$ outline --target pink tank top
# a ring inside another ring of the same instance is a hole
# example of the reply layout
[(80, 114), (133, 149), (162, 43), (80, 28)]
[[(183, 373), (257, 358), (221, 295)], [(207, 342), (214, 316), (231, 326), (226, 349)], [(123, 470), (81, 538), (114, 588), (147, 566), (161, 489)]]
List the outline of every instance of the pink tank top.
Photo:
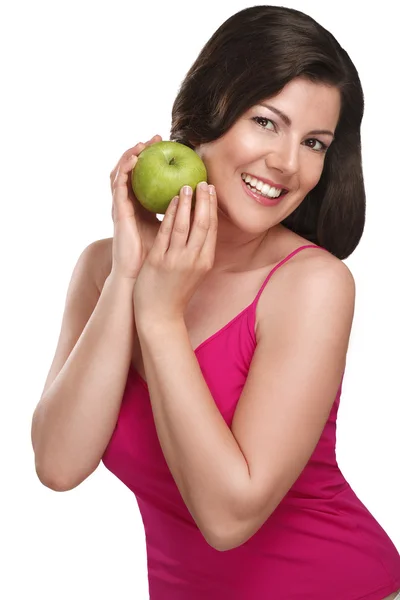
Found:
[[(150, 600), (353, 600), (380, 600), (400, 588), (400, 556), (391, 539), (355, 494), (340, 471), (336, 459), (336, 422), (342, 384), (339, 388), (328, 420), (313, 454), (300, 476), (264, 525), (241, 546), (225, 552), (219, 552), (207, 544), (185, 505), (167, 465), (156, 432), (147, 384), (131, 366), (117, 423), (102, 460), (105, 466), (135, 494), (145, 529)], [(229, 428), (246, 379), (256, 344), (254, 326), (258, 299), (274, 272), (303, 249), (312, 247), (323, 250), (320, 246), (309, 244), (296, 249), (271, 270), (252, 303), (226, 325), (196, 348), (195, 354), (214, 400)]]

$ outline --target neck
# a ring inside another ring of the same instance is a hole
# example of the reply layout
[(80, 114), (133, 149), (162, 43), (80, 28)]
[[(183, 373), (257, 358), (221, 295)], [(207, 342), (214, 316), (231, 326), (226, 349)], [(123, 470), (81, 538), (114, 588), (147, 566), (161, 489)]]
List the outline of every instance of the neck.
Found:
[(212, 271), (215, 273), (228, 272), (232, 273), (237, 272), (247, 271), (257, 266), (258, 258), (266, 246), (266, 239), (270, 240), (274, 233), (275, 227), (261, 233), (257, 233), (253, 234), (244, 232), (241, 230), (219, 210), (218, 217), (218, 229), (215, 253), (214, 265)]

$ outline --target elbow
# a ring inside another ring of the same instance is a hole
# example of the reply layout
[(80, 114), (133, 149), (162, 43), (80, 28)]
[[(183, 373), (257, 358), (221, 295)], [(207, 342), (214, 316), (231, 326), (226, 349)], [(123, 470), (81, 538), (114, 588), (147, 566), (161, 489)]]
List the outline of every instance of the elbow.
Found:
[(224, 552), (232, 549), (237, 546), (232, 546), (228, 544), (226, 540), (219, 538), (213, 538), (213, 539), (209, 541), (207, 540), (209, 545), (214, 549), (220, 552)]
[(232, 528), (223, 535), (222, 534), (213, 536), (209, 543), (212, 547), (218, 551), (223, 552), (227, 551), (232, 550), (239, 547), (249, 540), (256, 532), (248, 527), (244, 527), (243, 525), (238, 525), (238, 527)]
[(252, 537), (269, 517), (270, 512), (258, 513), (252, 515), (243, 511), (240, 517), (236, 516), (231, 518), (228, 523), (226, 522), (218, 527), (208, 528), (213, 533), (206, 536), (204, 536), (209, 545), (218, 551), (223, 552), (234, 549), (242, 545)]
[(192, 513), (191, 513), (194, 520), (201, 534), (208, 545), (212, 548), (218, 551), (224, 551), (230, 549), (227, 537), (224, 532), (221, 531), (221, 527), (210, 526), (209, 523), (201, 522), (201, 520)]
[(37, 476), (40, 482), (46, 487), (54, 491), (61, 492), (69, 491), (76, 486), (71, 486), (60, 480), (49, 477), (45, 474), (38, 470), (36, 470)]
[(231, 533), (223, 536), (221, 535), (215, 535), (211, 537), (209, 536), (206, 540), (209, 545), (216, 550), (220, 552), (228, 551), (236, 548), (240, 546), (245, 541), (241, 536), (235, 535)]
[(203, 536), (209, 545), (216, 550), (220, 552), (223, 552), (237, 548), (251, 537), (251, 533), (247, 534), (248, 530), (242, 522), (235, 521), (231, 521), (228, 526), (220, 527), (208, 528), (207, 531), (203, 530)]
[(244, 520), (237, 521), (218, 535), (214, 535), (212, 538), (212, 546), (219, 551), (225, 551), (234, 549), (246, 543), (250, 538), (256, 534), (259, 529), (263, 526), (273, 512), (272, 510), (267, 510), (269, 511), (260, 512)]
[(209, 537), (209, 544), (218, 551), (223, 552), (235, 549), (242, 545), (252, 537), (259, 527), (259, 520), (255, 513), (252, 500), (248, 494), (241, 493), (226, 499), (224, 509), (220, 514), (224, 514), (224, 519), (221, 519), (216, 523), (214, 519), (213, 527), (208, 528), (213, 533)]
[(236, 498), (234, 502), (231, 496), (230, 500), (226, 499), (223, 506), (220, 511), (213, 510), (211, 515), (208, 511), (206, 518), (196, 520), (204, 538), (211, 547), (220, 552), (223, 552), (237, 548), (246, 542), (255, 532), (253, 527), (254, 523), (249, 513), (250, 508), (248, 499), (245, 503), (239, 502)]
[(37, 476), (40, 482), (46, 487), (54, 491), (60, 492), (64, 492), (69, 491), (73, 489), (78, 486), (80, 482), (72, 482), (70, 478), (63, 477), (59, 474), (53, 474), (50, 470), (42, 468), (36, 461), (35, 463), (35, 468)]

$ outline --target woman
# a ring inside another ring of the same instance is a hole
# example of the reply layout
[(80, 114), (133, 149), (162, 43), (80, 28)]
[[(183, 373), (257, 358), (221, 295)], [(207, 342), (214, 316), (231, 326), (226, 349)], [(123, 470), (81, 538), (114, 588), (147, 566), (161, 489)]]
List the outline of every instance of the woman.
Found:
[(361, 164), (360, 129), (363, 112), (363, 93), (355, 66), (333, 36), (306, 14), (283, 7), (257, 6), (241, 11), (226, 21), (208, 41), (183, 82), (172, 111), (171, 139), (193, 147), (206, 164), (209, 186), (197, 186), (195, 208), (191, 211), (193, 189), (183, 190), (169, 206), (162, 223), (140, 206), (130, 189), (130, 174), (145, 144), (127, 150), (112, 173), (114, 237), (91, 244), (82, 253), (71, 280), (58, 347), (33, 419), (32, 436), (38, 476), (46, 486), (59, 490), (73, 489), (93, 472), (101, 461), (135, 493), (146, 530), (150, 597), (154, 600), (246, 599), (393, 600), (400, 588), (400, 556), (389, 537), (354, 493), (338, 467), (335, 454), (336, 421), (354, 310), (355, 283), (343, 260), (353, 252), (361, 239), (365, 218), (365, 197)]

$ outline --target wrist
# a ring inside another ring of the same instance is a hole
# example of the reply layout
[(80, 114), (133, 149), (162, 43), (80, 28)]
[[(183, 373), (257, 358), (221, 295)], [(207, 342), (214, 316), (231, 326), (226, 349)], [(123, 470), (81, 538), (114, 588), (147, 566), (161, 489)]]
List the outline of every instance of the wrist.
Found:
[(107, 278), (105, 283), (110, 286), (128, 290), (129, 291), (133, 292), (136, 281), (136, 278), (132, 278), (123, 276), (118, 273), (111, 270), (111, 271)]
[(186, 332), (186, 325), (183, 316), (171, 316), (156, 314), (148, 314), (138, 310), (139, 315), (135, 315), (135, 320), (138, 333), (145, 339), (166, 338), (175, 335), (179, 329)]

